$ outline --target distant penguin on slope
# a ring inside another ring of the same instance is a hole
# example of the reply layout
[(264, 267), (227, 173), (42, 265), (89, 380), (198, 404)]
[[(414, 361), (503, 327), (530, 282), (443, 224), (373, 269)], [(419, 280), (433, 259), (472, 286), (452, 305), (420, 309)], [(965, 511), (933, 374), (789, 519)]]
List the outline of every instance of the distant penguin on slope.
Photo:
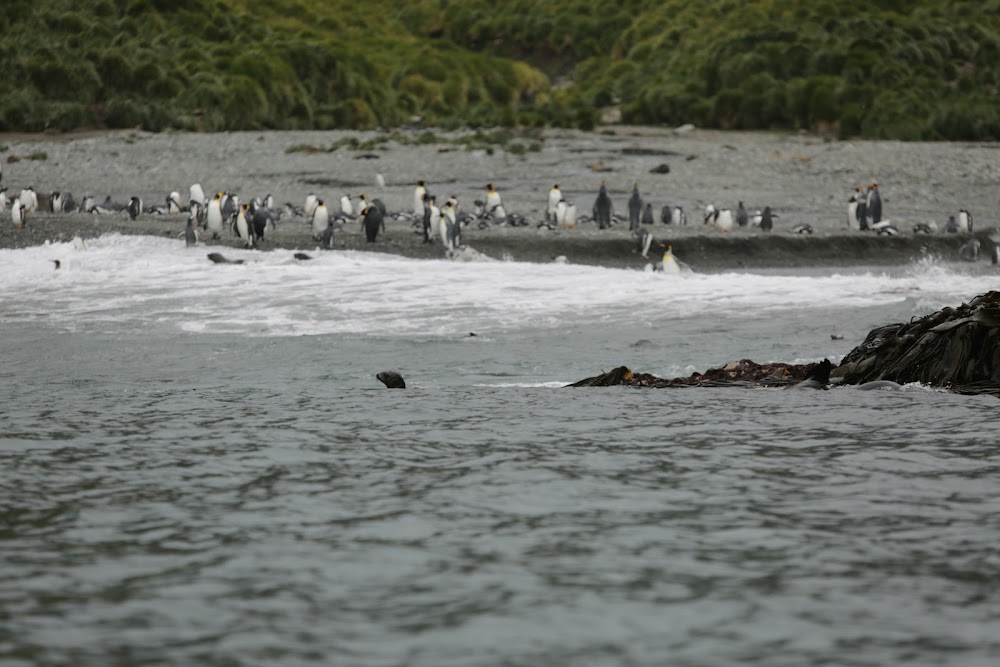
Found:
[(963, 233), (973, 233), (973, 216), (965, 209), (960, 209), (957, 219), (958, 227), (959, 231)]
[(858, 207), (858, 198), (856, 193), (852, 193), (848, 201), (847, 214), (847, 229), (857, 229), (858, 227), (857, 211)]
[(606, 183), (602, 182), (599, 192), (594, 204), (592, 213), (595, 221), (597, 222), (598, 228), (602, 230), (610, 227), (613, 210), (612, 202), (608, 194)]
[(882, 204), (877, 182), (873, 181), (869, 188), (867, 204), (868, 214), (871, 219), (873, 225), (877, 224), (882, 221)]
[(868, 218), (868, 214), (867, 195), (862, 187), (858, 186), (855, 193), (856, 203), (856, 207), (855, 211), (857, 228), (863, 231), (869, 229)]
[(485, 206), (486, 212), (492, 214), (496, 208), (502, 205), (502, 200), (499, 194), (495, 189), (494, 185), (491, 183), (487, 185), (487, 192)]
[(327, 227), (323, 232), (321, 239), (323, 249), (332, 249), (335, 230), (334, 223), (332, 219), (328, 221)]
[(132, 195), (128, 207), (129, 218), (134, 221), (143, 210), (141, 198)]
[(361, 213), (363, 217), (363, 226), (367, 242), (375, 242), (378, 234), (380, 230), (384, 230), (384, 218), (380, 209), (373, 204), (366, 207)]
[(559, 202), (564, 199), (558, 184), (554, 184), (550, 190), (548, 195), (548, 199), (545, 216), (547, 220), (555, 221), (556, 217), (556, 209), (558, 206)]
[(687, 218), (686, 214), (684, 210), (681, 206), (675, 206), (673, 209), (671, 219), (671, 223), (678, 226), (687, 226)]
[[(166, 197), (166, 202), (169, 214), (179, 214), (183, 209), (180, 200), (180, 195), (178, 191), (173, 191)], [(85, 197), (82, 207), (85, 212), (92, 212), (92, 206), (90, 210), (86, 210), (86, 202), (89, 197)]]
[(716, 220), (716, 224), (720, 231), (727, 232), (733, 231), (734, 223), (734, 217), (731, 209), (722, 209), (717, 211)]
[(192, 247), (196, 245), (198, 241), (197, 230), (196, 232), (195, 225), (197, 214), (193, 208), (189, 215), (185, 231), (185, 235), (186, 247)]
[(652, 204), (646, 203), (645, 207), (642, 214), (641, 221), (642, 225), (653, 225), (655, 221), (654, 216)]
[[(50, 194), (48, 201), (48, 210), (52, 213), (63, 213), (63, 199), (62, 195), (58, 190)], [(6, 202), (5, 197), (0, 204), (0, 208), (5, 207)]]
[(634, 185), (632, 193), (628, 202), (629, 218), (629, 227), (630, 231), (634, 230), (639, 228), (643, 205), (643, 200), (640, 194), (637, 181)]
[(250, 204), (243, 204), (238, 212), (233, 224), (234, 230), (236, 234), (244, 243), (246, 248), (253, 245), (253, 233), (251, 229), (251, 223), (248, 217), (250, 214)]
[(0, 210), (6, 209), (6, 207), (9, 203), (7, 193), (7, 187), (0, 187)]
[(20, 199), (14, 199), (11, 210), (11, 219), (16, 229), (20, 229), (26, 224), (26, 211), (21, 203)]
[(418, 180), (417, 185), (414, 191), (413, 210), (414, 215), (420, 218), (424, 215), (424, 197), (427, 193), (426, 184), (425, 180)]
[(330, 218), (327, 207), (322, 199), (317, 199), (317, 204), (313, 212), (312, 221), (313, 240), (320, 240), (328, 225)]
[(354, 212), (350, 194), (344, 194), (340, 199), (340, 206), (341, 214), (349, 218), (353, 216)]
[(773, 229), (773, 218), (778, 216), (774, 215), (769, 206), (765, 206), (765, 208), (761, 214), (761, 218), (759, 226), (762, 231), (769, 232)]
[(265, 208), (259, 208), (254, 214), (252, 218), (252, 232), (256, 243), (264, 240), (266, 235), (275, 229), (275, 221), (269, 209)]
[(223, 193), (219, 191), (214, 198), (208, 204), (205, 221), (205, 230), (211, 233), (213, 239), (220, 239), (223, 229), (223, 217), (221, 208)]
[(202, 187), (199, 183), (193, 183), (189, 189), (189, 209), (192, 202), (196, 203), (203, 208), (207, 203), (204, 191)]
[(311, 192), (305, 199), (304, 212), (306, 218), (311, 224), (313, 214), (317, 205), (317, 196)]
[(38, 198), (32, 186), (29, 186), (21, 191), (19, 195), (19, 199), (22, 209), (27, 213), (35, 213), (38, 209)]
[(739, 227), (747, 227), (749, 223), (749, 217), (747, 211), (744, 206), (743, 201), (739, 201), (736, 216), (736, 222)]

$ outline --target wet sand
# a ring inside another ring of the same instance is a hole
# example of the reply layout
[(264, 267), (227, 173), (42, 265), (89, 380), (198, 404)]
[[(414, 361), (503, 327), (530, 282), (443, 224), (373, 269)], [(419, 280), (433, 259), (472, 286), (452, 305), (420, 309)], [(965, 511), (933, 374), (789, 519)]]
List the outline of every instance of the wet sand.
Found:
[[(40, 193), (71, 192), (78, 201), (87, 194), (124, 203), (135, 193), (148, 205), (162, 202), (173, 189), (186, 201), (189, 184), (200, 181), (207, 193), (226, 189), (244, 198), (272, 193), (277, 201), (301, 205), (310, 192), (325, 198), (333, 210), (342, 194), (379, 196), (391, 212), (411, 209), (414, 182), (422, 177), (439, 199), (456, 195), (468, 211), (490, 181), (498, 186), (508, 211), (539, 221), (552, 182), (587, 215), (601, 181), (606, 181), (618, 214), (626, 215), (628, 196), (635, 181), (657, 215), (664, 204), (684, 206), (690, 219), (686, 228), (657, 223), (649, 227), (657, 241), (672, 244), (676, 255), (700, 271), (745, 268), (903, 264), (929, 254), (953, 261), (966, 238), (953, 235), (914, 236), (910, 230), (917, 222), (935, 222), (942, 231), (948, 216), (963, 207), (973, 212), (985, 259), (993, 247), (995, 185), (1000, 177), (995, 144), (864, 142), (828, 141), (816, 136), (767, 133), (728, 133), (698, 130), (679, 134), (667, 129), (620, 127), (595, 133), (560, 130), (545, 131), (539, 150), (516, 156), (501, 149), (468, 151), (446, 142), (405, 146), (390, 142), (366, 151), (286, 152), (295, 145), (326, 147), (344, 137), (372, 138), (378, 133), (288, 132), (159, 135), (136, 132), (74, 135), (0, 136), (8, 195), (30, 185)], [(638, 268), (646, 264), (625, 224), (603, 232), (586, 222), (574, 230), (547, 230), (534, 227), (465, 229), (463, 241), (490, 258), (540, 262), (564, 255), (569, 262)], [(0, 225), (0, 247), (21, 247), (80, 236), (88, 239), (109, 232), (176, 237), (184, 228), (186, 216), (143, 215), (135, 222), (122, 215), (35, 214), (25, 229), (15, 230), (6, 211)], [(441, 258), (441, 243), (426, 244), (408, 221), (387, 220), (387, 233), (367, 244), (357, 224), (346, 225), (336, 236), (335, 248), (388, 252), (416, 258)], [(854, 186), (878, 180), (886, 215), (904, 233), (897, 238), (846, 229), (846, 201)], [(750, 211), (769, 205), (780, 216), (772, 233), (739, 229), (727, 234), (700, 223), (704, 204), (734, 208), (742, 200)], [(284, 218), (265, 247), (315, 249), (306, 221)], [(813, 225), (812, 236), (790, 233), (796, 223)], [(10, 155), (23, 157), (43, 151), (47, 159), (9, 162)], [(205, 245), (240, 246), (230, 235)], [(669, 174), (652, 174), (649, 170), (666, 162)], [(386, 188), (375, 186), (375, 173), (384, 174)], [(439, 134), (443, 139), (468, 133)]]

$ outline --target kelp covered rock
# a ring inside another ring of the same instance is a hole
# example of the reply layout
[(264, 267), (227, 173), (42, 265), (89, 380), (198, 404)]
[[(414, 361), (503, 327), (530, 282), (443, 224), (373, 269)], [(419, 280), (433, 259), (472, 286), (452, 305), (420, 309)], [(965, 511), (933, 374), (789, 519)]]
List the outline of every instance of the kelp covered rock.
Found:
[(747, 359), (743, 359), (718, 368), (709, 369), (704, 373), (695, 373), (690, 376), (682, 378), (665, 379), (649, 374), (635, 373), (626, 367), (622, 366), (600, 375), (573, 383), (570, 387), (590, 387), (623, 386), (664, 388), (669, 387), (692, 387), (751, 386), (780, 387), (793, 385), (805, 380), (818, 364), (804, 364), (800, 365), (780, 363), (759, 364)]
[(956, 308), (948, 307), (909, 323), (888, 325), (872, 330), (862, 344), (847, 354), (833, 375), (845, 384), (858, 384), (878, 380), (890, 380), (898, 383), (919, 382), (932, 386), (947, 387), (964, 392), (1000, 391), (1000, 292), (990, 291)]

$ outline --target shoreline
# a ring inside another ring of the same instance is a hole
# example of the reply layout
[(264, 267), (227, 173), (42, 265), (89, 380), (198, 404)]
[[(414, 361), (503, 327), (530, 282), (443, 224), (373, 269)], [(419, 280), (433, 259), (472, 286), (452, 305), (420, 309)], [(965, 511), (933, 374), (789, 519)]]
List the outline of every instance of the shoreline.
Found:
[[(645, 228), (696, 271), (902, 265), (930, 256), (961, 264), (958, 249), (969, 237), (942, 233), (948, 217), (963, 207), (974, 214), (981, 259), (988, 263), (997, 230), (993, 192), (1000, 175), (994, 144), (830, 140), (811, 135), (765, 132), (693, 130), (679, 134), (668, 128), (617, 125), (594, 132), (548, 129), (537, 135), (529, 151), (515, 155), (498, 145), (465, 150), (458, 140), (470, 133), (435, 131), (432, 143), (403, 144), (388, 140), (386, 133), (335, 131), (194, 133), (90, 132), (51, 136), (5, 135), (3, 183), (11, 196), (31, 185), (41, 195), (54, 191), (126, 203), (135, 194), (147, 204), (162, 203), (169, 192), (178, 191), (185, 202), (190, 184), (200, 182), (207, 194), (226, 190), (246, 199), (272, 193), (279, 207), (290, 201), (299, 207), (310, 193), (336, 205), (342, 195), (379, 197), (391, 212), (411, 210), (415, 183), (422, 178), (439, 200), (456, 196), (468, 212), (490, 182), (497, 186), (508, 212), (539, 221), (553, 183), (558, 183), (564, 197), (588, 215), (600, 184), (606, 182), (616, 214), (623, 215), (635, 183), (658, 222)], [(535, 227), (463, 229), (463, 242), (490, 258), (544, 263), (564, 255), (569, 263), (636, 268), (660, 259), (655, 246), (648, 261), (640, 256), (634, 236), (622, 224), (601, 232), (590, 222), (571, 230), (548, 230)], [(33, 214), (25, 230), (14, 230), (8, 209), (0, 221), (0, 248), (15, 248), (112, 232), (174, 237), (183, 230), (187, 216), (143, 215), (133, 223), (125, 215)], [(445, 256), (439, 242), (425, 245), (409, 222), (389, 219), (376, 244), (366, 243), (358, 225), (350, 224), (336, 235), (335, 248), (392, 253), (408, 257), (434, 259)], [(878, 180), (887, 216), (901, 233), (887, 238), (846, 228), (847, 199), (856, 187)], [(727, 234), (700, 222), (706, 205), (735, 209), (739, 201), (751, 212), (770, 205), (777, 216), (772, 233), (739, 228)], [(277, 232), (264, 246), (309, 251), (318, 247), (305, 220), (279, 221)], [(691, 224), (679, 227), (659, 223), (662, 206), (682, 206)], [(939, 234), (916, 237), (911, 231), (916, 223), (937, 224)], [(354, 138), (373, 145), (366, 149), (329, 148)], [(205, 246), (241, 246), (227, 231), (223, 240)], [(797, 223), (813, 226), (813, 236), (791, 233)]]
[[(793, 269), (798, 268), (905, 265), (929, 256), (959, 262), (958, 248), (974, 236), (982, 244), (980, 261), (988, 262), (993, 243), (990, 230), (969, 235), (881, 236), (860, 231), (809, 236), (777, 232), (766, 233), (741, 230), (728, 234), (699, 229), (700, 225), (677, 228), (661, 224), (647, 226), (656, 241), (671, 245), (675, 255), (699, 273), (743, 269)], [(640, 255), (635, 237), (620, 225), (608, 230), (580, 228), (576, 230), (498, 227), (481, 230), (471, 226), (463, 230), (463, 243), (491, 259), (547, 264), (562, 255), (568, 263), (616, 268), (641, 268), (660, 259), (655, 245), (646, 260)], [(88, 240), (107, 234), (140, 235), (178, 239), (179, 244), (186, 222), (186, 215), (144, 215), (133, 222), (123, 215), (67, 214), (35, 214), (20, 231), (8, 222), (0, 226), (0, 249), (14, 249), (72, 240), (76, 236)], [(389, 219), (375, 243), (367, 243), (359, 224), (346, 224), (335, 234), (334, 250), (381, 252), (417, 259), (444, 259), (444, 253), (438, 236), (432, 236), (432, 243), (423, 244), (422, 233), (408, 222)], [(257, 249), (266, 251), (277, 248), (310, 252), (319, 248), (303, 218), (279, 221), (275, 233)], [(226, 233), (220, 240), (205, 240), (203, 232), (199, 247), (220, 250), (243, 247), (242, 242)]]

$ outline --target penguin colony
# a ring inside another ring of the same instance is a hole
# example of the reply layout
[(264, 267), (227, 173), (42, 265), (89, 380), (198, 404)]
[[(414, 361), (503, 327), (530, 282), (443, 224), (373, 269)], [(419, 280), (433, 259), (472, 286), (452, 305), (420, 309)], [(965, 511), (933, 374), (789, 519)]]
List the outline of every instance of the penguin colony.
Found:
[[(55, 191), (41, 197), (42, 205), (49, 213), (78, 212), (100, 215), (123, 215), (134, 221), (142, 215), (187, 215), (187, 225), (181, 235), (190, 247), (203, 239), (237, 238), (247, 249), (261, 245), (281, 222), (303, 220), (324, 249), (333, 249), (337, 231), (349, 224), (357, 224), (368, 242), (376, 242), (388, 219), (409, 222), (425, 243), (440, 243), (449, 258), (463, 249), (463, 229), (530, 226), (534, 223), (525, 216), (509, 210), (494, 183), (485, 184), (483, 199), (475, 199), (471, 212), (464, 210), (457, 195), (439, 198), (432, 193), (426, 181), (420, 180), (413, 191), (413, 209), (390, 214), (381, 199), (347, 193), (332, 201), (311, 192), (300, 207), (289, 202), (278, 206), (270, 193), (241, 202), (238, 194), (217, 190), (209, 199), (199, 182), (190, 186), (186, 199), (177, 190), (167, 194), (162, 203), (147, 206), (135, 195), (126, 204), (115, 202), (109, 195), (101, 202), (87, 194), (78, 203), (70, 193)], [(581, 215), (577, 205), (554, 183), (549, 190), (537, 228), (572, 230), (591, 223), (601, 230), (625, 225), (626, 219), (618, 215), (606, 182), (601, 182), (589, 215)], [(883, 216), (883, 204), (879, 184), (873, 180), (866, 186), (858, 185), (847, 199), (846, 228), (891, 236), (900, 234), (899, 228)], [(750, 211), (741, 200), (734, 209), (705, 204), (701, 222), (724, 233), (743, 228), (771, 232), (780, 216), (768, 206)], [(646, 231), (658, 222), (653, 203), (643, 197), (638, 181), (634, 183), (627, 203), (627, 228), (638, 238), (641, 255), (647, 257), (654, 238)], [(0, 187), (0, 211), (10, 207), (10, 219), (17, 230), (29, 224), (33, 214), (40, 211), (40, 197), (30, 185), (11, 198), (6, 187)], [(964, 208), (949, 216), (943, 231), (952, 234), (973, 234), (974, 216)], [(689, 217), (681, 205), (666, 204), (659, 207), (658, 221), (663, 225), (687, 226)], [(960, 250), (960, 257), (969, 261), (979, 260), (979, 242), (969, 242)], [(936, 222), (914, 224), (911, 231), (917, 235), (938, 233)], [(786, 231), (796, 234), (813, 234), (811, 224), (790, 225)], [(379, 173), (374, 181), (380, 190), (385, 188), (385, 178)], [(1000, 251), (995, 246), (990, 254), (996, 259)]]

